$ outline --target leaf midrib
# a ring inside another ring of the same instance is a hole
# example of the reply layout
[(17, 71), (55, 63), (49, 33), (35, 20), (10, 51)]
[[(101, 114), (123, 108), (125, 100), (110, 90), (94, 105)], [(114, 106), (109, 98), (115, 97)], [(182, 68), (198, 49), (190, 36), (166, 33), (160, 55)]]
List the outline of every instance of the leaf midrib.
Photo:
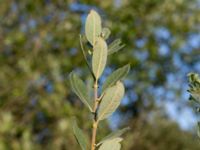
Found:
[(95, 78), (99, 78), (99, 74), (100, 68), (101, 63), (99, 63), (103, 61), (102, 60), (103, 56), (102, 58), (103, 51), (102, 44), (100, 42), (100, 57), (97, 70), (97, 76), (96, 74), (97, 77)]
[[(110, 103), (107, 105), (108, 107), (106, 107), (104, 111), (102, 113), (98, 120), (101, 120), (101, 117), (106, 114), (104, 113), (107, 111), (110, 105), (113, 104), (115, 96), (117, 96), (117, 94), (115, 94), (111, 99), (111, 103)], [(117, 86), (116, 92), (114, 93), (118, 93), (118, 91), (120, 87), (121, 86)]]

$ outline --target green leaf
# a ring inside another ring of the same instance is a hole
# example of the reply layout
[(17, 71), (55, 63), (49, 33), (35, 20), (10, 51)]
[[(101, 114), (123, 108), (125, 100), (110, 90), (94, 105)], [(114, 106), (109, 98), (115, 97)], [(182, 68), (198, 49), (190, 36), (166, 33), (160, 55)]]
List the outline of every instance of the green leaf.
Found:
[(114, 139), (106, 141), (100, 146), (99, 150), (120, 150), (121, 148), (121, 144), (120, 143), (122, 140), (122, 138), (114, 138)]
[(71, 72), (69, 76), (70, 80), (70, 83), (72, 90), (80, 99), (89, 109), (92, 113), (91, 103), (90, 105), (90, 99), (87, 91), (87, 87), (84, 83), (76, 74), (72, 72), (72, 74)]
[(106, 65), (107, 57), (107, 45), (103, 38), (99, 37), (98, 39), (97, 37), (97, 40), (94, 46), (94, 50), (92, 60), (92, 66), (93, 72), (97, 80), (100, 77), (103, 72)]
[(190, 99), (191, 100), (195, 101), (195, 102), (200, 104), (200, 89), (198, 89), (194, 91), (190, 91), (191, 96)]
[(101, 33), (103, 38), (106, 40), (107, 39), (108, 39), (111, 33), (110, 29), (108, 28), (104, 28), (102, 29), (102, 33)]
[(198, 122), (197, 126), (198, 124), (197, 133), (198, 137), (200, 138), (200, 122)]
[(102, 93), (109, 87), (110, 87), (115, 84), (118, 80), (122, 80), (128, 73), (130, 69), (130, 65), (128, 64), (120, 68), (115, 71), (110, 75), (108, 76), (102, 87)]
[(189, 87), (188, 91), (190, 94), (190, 100), (192, 100), (200, 104), (200, 79), (199, 75), (194, 73), (190, 73), (189, 75), (188, 73), (189, 83), (190, 89)]
[(124, 43), (123, 45), (120, 39), (117, 39), (113, 41), (108, 47), (108, 55), (110, 55), (118, 51), (124, 47), (125, 45)]
[(108, 140), (111, 140), (115, 138), (119, 137), (124, 133), (129, 130), (131, 129), (128, 127), (125, 128), (120, 130), (118, 130), (114, 132), (113, 132), (101, 140), (97, 145), (97, 146), (103, 143)]
[(86, 37), (87, 39), (90, 43), (90, 44), (94, 46), (95, 42), (97, 37), (100, 36), (102, 30), (101, 23), (101, 19), (99, 15), (96, 11), (93, 10), (92, 9), (86, 19), (85, 30)]
[(82, 130), (78, 127), (76, 120), (74, 120), (73, 123), (73, 131), (77, 141), (79, 144), (82, 150), (88, 150), (88, 144), (87, 139), (85, 135)]
[(119, 80), (115, 85), (107, 89), (104, 96), (103, 97), (100, 104), (97, 116), (98, 121), (102, 120), (110, 116), (117, 108), (120, 104), (121, 99), (123, 98), (124, 92), (124, 86)]

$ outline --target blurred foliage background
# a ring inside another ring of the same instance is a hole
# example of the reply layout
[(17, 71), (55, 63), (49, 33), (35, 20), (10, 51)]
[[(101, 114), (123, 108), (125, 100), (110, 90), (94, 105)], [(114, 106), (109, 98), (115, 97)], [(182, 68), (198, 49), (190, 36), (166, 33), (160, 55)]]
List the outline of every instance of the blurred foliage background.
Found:
[(105, 26), (111, 28), (112, 34), (109, 42), (119, 37), (127, 45), (122, 51), (109, 57), (108, 67), (104, 74), (104, 78), (113, 70), (127, 63), (131, 63), (132, 69), (125, 81), (126, 89), (126, 95), (118, 112), (113, 115), (109, 121), (100, 126), (98, 138), (106, 135), (109, 131), (126, 126), (131, 126), (131, 131), (126, 134), (123, 143), (123, 150), (200, 150), (200, 140), (196, 137), (195, 124), (197, 118), (191, 109), (186, 90), (188, 88), (186, 74), (191, 71), (200, 72), (200, 0), (194, 0), (92, 0), (4, 0), (0, 0), (0, 150), (38, 150), (42, 149), (53, 150), (79, 150), (78, 146), (71, 130), (70, 120), (72, 116), (76, 116), (80, 127), (90, 136), (90, 130), (91, 124), (89, 115), (75, 95), (71, 92), (68, 83), (68, 74), (74, 69), (89, 83), (90, 79), (79, 45), (79, 34), (84, 32), (84, 20), (90, 9), (95, 9), (101, 14)]

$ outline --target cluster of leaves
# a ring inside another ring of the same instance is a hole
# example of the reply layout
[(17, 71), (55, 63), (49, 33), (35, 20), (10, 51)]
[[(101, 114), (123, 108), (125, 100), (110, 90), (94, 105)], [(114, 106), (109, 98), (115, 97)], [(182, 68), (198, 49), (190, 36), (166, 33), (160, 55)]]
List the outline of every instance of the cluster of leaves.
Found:
[[(110, 34), (110, 30), (107, 28), (102, 28), (101, 18), (97, 12), (92, 9), (86, 19), (85, 28), (85, 35), (89, 43), (92, 47), (91, 62), (91, 66), (89, 62), (86, 55), (87, 54), (83, 48), (83, 43), (82, 39), (80, 39), (82, 50), (84, 57), (92, 76), (94, 80), (94, 101), (92, 102), (90, 95), (92, 95), (91, 91), (87, 91), (87, 87), (83, 81), (73, 72), (70, 75), (70, 84), (73, 91), (88, 108), (92, 115), (93, 113), (95, 123), (97, 124), (101, 121), (109, 117), (117, 108), (120, 104), (120, 102), (123, 97), (125, 91), (124, 86), (122, 82), (123, 79), (127, 74), (130, 68), (128, 64), (118, 69), (109, 75), (103, 84), (101, 90), (101, 94), (98, 94), (98, 82), (106, 66), (107, 59), (108, 55), (112, 54), (118, 51), (125, 45), (121, 44), (121, 40), (116, 40), (111, 43), (108, 47), (106, 41)], [(125, 128), (114, 133), (112, 133), (106, 137), (96, 145), (101, 150), (105, 150), (112, 149), (119, 150), (121, 147), (120, 142), (123, 140), (120, 136), (129, 128)], [(78, 142), (83, 150), (88, 149), (88, 145), (84, 133), (78, 127), (75, 121), (73, 126), (74, 132)]]
[[(200, 113), (200, 78), (198, 74), (194, 73), (190, 73), (188, 74), (189, 82), (189, 87), (188, 91), (190, 94), (189, 100), (193, 101), (196, 105), (196, 109), (197, 113)], [(198, 122), (198, 133), (197, 131), (199, 138), (200, 136), (200, 122)]]
[(146, 121), (141, 118), (137, 120), (132, 121), (131, 130), (126, 135), (126, 139), (123, 143), (123, 148), (126, 150), (164, 150), (168, 149), (173, 150), (199, 150), (200, 146), (200, 143), (198, 138), (194, 137), (194, 134), (186, 131), (184, 131), (178, 126), (176, 122), (172, 121), (166, 120), (165, 115), (161, 113), (154, 113), (153, 115), (154, 117), (150, 120)]
[[(140, 131), (130, 125), (134, 125), (137, 120), (141, 122), (140, 117), (148, 118), (151, 110), (155, 111), (154, 100), (160, 98), (165, 101), (168, 101), (168, 92), (173, 93), (178, 99), (180, 96), (180, 91), (185, 80), (185, 67), (188, 67), (193, 71), (198, 63), (200, 54), (199, 47), (194, 47), (187, 41), (199, 33), (200, 13), (198, 0), (161, 0), (133, 0), (129, 1), (125, 0), (116, 3), (116, 1), (83, 0), (77, 1), (67, 0), (51, 1), (47, 0), (43, 1), (39, 0), (32, 1), (22, 0), (18, 2), (15, 0), (0, 0), (0, 69), (0, 121), (1, 125), (0, 136), (0, 149), (5, 150), (38, 150), (43, 149), (52, 150), (77, 150), (78, 146), (71, 132), (70, 120), (70, 116), (75, 115), (78, 121), (85, 133), (90, 133), (87, 129), (91, 126), (88, 115), (87, 108), (83, 108), (81, 104), (74, 95), (72, 95), (68, 86), (66, 75), (74, 68), (79, 67), (78, 72), (88, 84), (88, 76), (86, 66), (83, 62), (81, 51), (77, 51), (78, 42), (77, 37), (81, 30), (81, 18), (84, 18), (88, 10), (95, 7), (102, 13), (104, 20), (104, 25), (112, 29), (112, 34), (107, 41), (107, 43), (114, 41), (114, 37), (121, 37), (126, 44), (126, 52), (120, 54), (110, 58), (107, 64), (111, 63), (105, 73), (106, 76), (109, 72), (122, 64), (130, 63), (134, 68), (128, 78), (130, 82), (126, 87), (126, 94), (128, 103), (121, 105), (117, 112), (120, 118), (114, 118), (119, 120), (114, 125), (118, 128), (129, 125), (134, 131), (126, 135), (126, 139), (134, 135), (140, 145), (136, 147), (133, 139), (129, 141), (125, 140), (122, 144), (127, 143), (123, 148), (128, 150), (137, 149), (143, 149), (142, 146), (149, 150), (151, 144), (153, 150), (160, 149), (157, 143), (162, 143), (163, 149), (168, 149), (169, 142), (162, 139), (171, 132), (171, 145), (177, 145), (177, 142), (181, 140), (183, 136), (176, 133), (177, 129), (172, 130), (171, 127), (167, 132), (161, 133), (162, 128), (153, 126), (150, 130), (143, 125)], [(103, 121), (99, 127), (99, 131), (98, 138), (100, 139), (110, 132), (107, 121)], [(176, 81), (179, 86), (178, 91), (174, 88), (166, 86), (168, 76), (173, 77), (176, 75), (180, 80)], [(199, 150), (199, 145), (195, 143), (193, 136), (187, 136), (187, 139), (179, 145), (188, 145), (182, 147), (188, 147), (192, 146)], [(162, 29), (162, 31), (169, 33), (169, 37), (155, 34), (158, 29)], [(160, 48), (164, 43), (164, 53), (166, 47), (170, 49), (165, 55), (160, 55)], [(156, 134), (155, 130), (160, 133), (160, 137), (154, 140), (148, 140)], [(157, 88), (164, 90), (162, 95), (155, 94)], [(178, 58), (183, 66), (176, 63), (174, 58)], [(149, 135), (146, 139), (142, 137), (147, 131)], [(161, 113), (165, 110), (160, 108)], [(170, 118), (166, 118), (167, 123)], [(183, 148), (178, 148), (174, 150), (179, 150)], [(112, 47), (109, 43), (108, 48)], [(194, 148), (184, 148), (187, 149), (196, 149)], [(119, 39), (114, 42), (120, 42)]]

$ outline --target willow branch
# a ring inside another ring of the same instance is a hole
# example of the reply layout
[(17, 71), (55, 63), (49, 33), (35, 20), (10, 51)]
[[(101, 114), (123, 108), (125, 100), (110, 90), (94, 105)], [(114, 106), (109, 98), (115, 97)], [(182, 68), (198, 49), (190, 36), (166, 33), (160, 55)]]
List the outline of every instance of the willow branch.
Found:
[(98, 124), (97, 119), (97, 115), (98, 101), (98, 82), (99, 81), (95, 80), (94, 87), (94, 105), (93, 110), (94, 114), (93, 119), (93, 126), (92, 135), (91, 146), (91, 150), (95, 150), (96, 146), (96, 136)]

